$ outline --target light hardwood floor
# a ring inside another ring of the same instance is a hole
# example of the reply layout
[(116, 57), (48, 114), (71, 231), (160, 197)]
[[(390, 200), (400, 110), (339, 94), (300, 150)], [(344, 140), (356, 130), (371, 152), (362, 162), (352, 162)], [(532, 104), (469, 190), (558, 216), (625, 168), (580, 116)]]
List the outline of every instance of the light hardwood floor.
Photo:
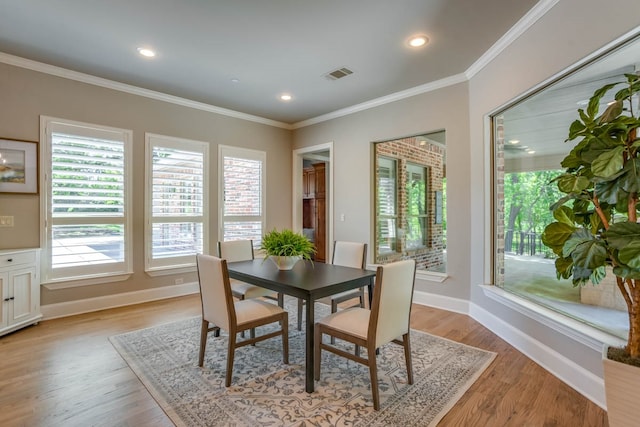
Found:
[[(198, 295), (194, 295), (42, 322), (0, 338), (0, 426), (169, 426), (173, 425), (109, 342), (109, 336), (201, 314)], [(498, 353), (498, 357), (441, 422), (441, 426), (607, 426), (606, 412), (560, 381), (469, 317), (414, 304), (411, 327)]]

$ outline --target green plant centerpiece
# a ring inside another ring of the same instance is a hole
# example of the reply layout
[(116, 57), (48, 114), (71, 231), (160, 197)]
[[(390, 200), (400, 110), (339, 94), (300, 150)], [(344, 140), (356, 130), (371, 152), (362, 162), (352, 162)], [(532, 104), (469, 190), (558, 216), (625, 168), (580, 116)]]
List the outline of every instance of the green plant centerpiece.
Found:
[[(557, 256), (555, 266), (558, 278), (572, 279), (574, 287), (588, 283), (599, 284), (607, 273), (607, 267), (614, 273), (616, 282), (628, 308), (629, 330), (626, 347), (615, 356), (609, 351), (609, 357), (632, 364), (640, 363), (640, 225), (637, 221), (640, 186), (640, 140), (637, 134), (640, 123), (638, 115), (638, 93), (640, 89), (640, 77), (635, 74), (625, 74), (626, 81), (606, 85), (594, 92), (585, 111), (578, 109), (579, 118), (571, 124), (567, 141), (580, 139), (561, 164), (565, 171), (553, 180), (564, 195), (551, 207), (555, 221), (547, 225), (541, 239)], [(618, 88), (613, 100), (599, 116), (600, 104), (604, 96), (614, 88)]]
[[(316, 251), (314, 245), (308, 238), (301, 234), (288, 229), (283, 229), (280, 231), (274, 229), (265, 234), (262, 239), (261, 248), (264, 252), (266, 256), (272, 259), (280, 269), (285, 269), (291, 263), (291, 269), (298, 259), (311, 260)], [(291, 257), (295, 258), (292, 261)]]

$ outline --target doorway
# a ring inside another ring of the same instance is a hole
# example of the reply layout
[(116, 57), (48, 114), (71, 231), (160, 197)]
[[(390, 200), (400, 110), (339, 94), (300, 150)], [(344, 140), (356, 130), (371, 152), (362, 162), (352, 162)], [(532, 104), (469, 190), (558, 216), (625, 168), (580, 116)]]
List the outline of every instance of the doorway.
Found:
[(312, 240), (317, 249), (316, 262), (326, 262), (330, 260), (329, 255), (333, 234), (333, 142), (328, 143), (299, 149), (293, 151), (293, 175), (292, 179), (293, 187), (293, 203), (292, 222), (295, 230), (304, 234)]

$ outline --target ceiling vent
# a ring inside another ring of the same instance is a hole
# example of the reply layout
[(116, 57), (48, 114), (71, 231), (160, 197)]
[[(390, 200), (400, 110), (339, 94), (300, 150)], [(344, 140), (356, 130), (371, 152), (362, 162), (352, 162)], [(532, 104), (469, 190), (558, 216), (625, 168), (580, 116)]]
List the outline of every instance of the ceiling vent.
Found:
[(337, 80), (347, 76), (353, 73), (353, 71), (345, 67), (341, 68), (333, 71), (326, 74), (325, 77), (330, 80)]

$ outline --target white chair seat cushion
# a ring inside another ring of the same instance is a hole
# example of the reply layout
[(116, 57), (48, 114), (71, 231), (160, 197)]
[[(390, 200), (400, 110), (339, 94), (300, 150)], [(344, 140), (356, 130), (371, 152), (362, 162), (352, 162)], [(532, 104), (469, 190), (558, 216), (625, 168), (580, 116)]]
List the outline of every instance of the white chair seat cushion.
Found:
[(348, 333), (355, 336), (365, 339), (367, 338), (369, 324), (370, 310), (358, 307), (354, 307), (334, 313), (320, 320), (319, 323)]
[(272, 296), (273, 298), (277, 298), (277, 293), (271, 290), (261, 287), (249, 284), (248, 283), (232, 279), (230, 281), (232, 292), (237, 293), (243, 295), (247, 299), (252, 298), (256, 298), (266, 296)]
[(236, 317), (238, 325), (250, 322), (254, 320), (277, 314), (282, 313), (284, 310), (275, 304), (269, 303), (261, 300), (253, 299), (248, 299), (235, 302)]

